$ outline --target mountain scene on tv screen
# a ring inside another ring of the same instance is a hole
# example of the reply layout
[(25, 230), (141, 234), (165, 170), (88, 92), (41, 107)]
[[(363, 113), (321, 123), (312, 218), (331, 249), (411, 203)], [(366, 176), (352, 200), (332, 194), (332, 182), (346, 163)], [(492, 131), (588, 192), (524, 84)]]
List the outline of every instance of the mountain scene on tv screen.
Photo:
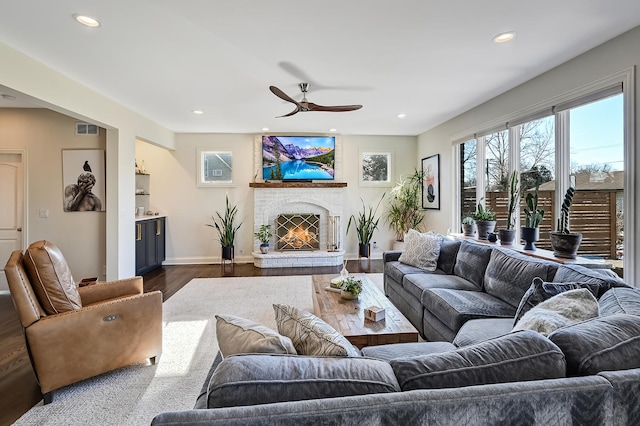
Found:
[(264, 136), (262, 142), (263, 172), (263, 179), (268, 180), (332, 180), (334, 176), (335, 150), (335, 139), (331, 137), (302, 137)]

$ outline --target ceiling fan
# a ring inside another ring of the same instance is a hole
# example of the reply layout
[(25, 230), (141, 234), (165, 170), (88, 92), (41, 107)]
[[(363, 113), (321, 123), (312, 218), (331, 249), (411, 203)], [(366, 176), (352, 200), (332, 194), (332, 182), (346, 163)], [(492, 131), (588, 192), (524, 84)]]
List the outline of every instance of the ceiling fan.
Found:
[(274, 86), (269, 87), (270, 91), (280, 98), (296, 105), (296, 107), (293, 111), (277, 118), (291, 116), (299, 112), (319, 111), (330, 112), (345, 112), (357, 110), (363, 107), (360, 105), (352, 105), (330, 106), (326, 106), (320, 105), (310, 102), (305, 98), (309, 87), (309, 83), (299, 83), (299, 87), (303, 94), (303, 99), (299, 102), (295, 100), (278, 88)]

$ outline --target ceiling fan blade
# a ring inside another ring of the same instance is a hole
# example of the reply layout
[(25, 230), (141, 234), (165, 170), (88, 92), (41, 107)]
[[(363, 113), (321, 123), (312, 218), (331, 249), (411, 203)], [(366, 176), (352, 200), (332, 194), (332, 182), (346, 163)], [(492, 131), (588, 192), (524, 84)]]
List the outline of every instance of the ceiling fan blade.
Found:
[(311, 111), (339, 112), (355, 111), (362, 108), (362, 105), (352, 105), (330, 106), (324, 106), (309, 102), (308, 105), (308, 109)]
[(281, 90), (278, 88), (274, 86), (269, 86), (270, 91), (277, 96), (282, 99), (289, 102), (293, 103), (298, 106), (300, 106), (298, 102), (289, 96)]
[(279, 118), (291, 116), (303, 110), (298, 106), (291, 112), (287, 114), (280, 116), (275, 117), (278, 118)]

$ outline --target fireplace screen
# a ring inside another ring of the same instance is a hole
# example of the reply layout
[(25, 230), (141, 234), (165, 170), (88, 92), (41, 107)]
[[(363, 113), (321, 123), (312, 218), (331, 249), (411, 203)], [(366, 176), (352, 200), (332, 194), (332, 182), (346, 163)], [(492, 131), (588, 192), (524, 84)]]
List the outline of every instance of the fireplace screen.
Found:
[(320, 245), (319, 238), (319, 225), (320, 219), (319, 215), (313, 214), (280, 214), (276, 220), (276, 250), (284, 251), (289, 250), (318, 250)]

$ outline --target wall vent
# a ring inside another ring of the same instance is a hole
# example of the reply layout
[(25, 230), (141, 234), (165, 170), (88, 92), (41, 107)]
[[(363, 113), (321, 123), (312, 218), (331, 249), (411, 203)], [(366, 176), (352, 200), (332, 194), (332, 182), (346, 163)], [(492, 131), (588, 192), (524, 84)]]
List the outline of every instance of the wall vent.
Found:
[(76, 135), (98, 135), (99, 133), (98, 126), (93, 124), (79, 122), (77, 123), (76, 124)]

